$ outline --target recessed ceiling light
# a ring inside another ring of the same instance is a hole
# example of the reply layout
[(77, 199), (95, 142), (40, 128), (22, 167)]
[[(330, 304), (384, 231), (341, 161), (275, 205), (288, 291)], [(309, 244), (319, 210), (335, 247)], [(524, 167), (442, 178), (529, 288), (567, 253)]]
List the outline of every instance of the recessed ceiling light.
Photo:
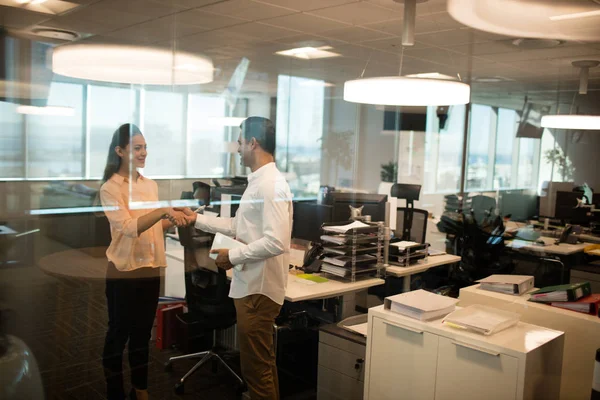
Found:
[(0, 0), (0, 6), (13, 7), (35, 12), (54, 15), (64, 13), (81, 5), (64, 0)]
[(297, 48), (281, 51), (274, 53), (276, 54), (293, 57), (301, 59), (315, 59), (336, 57), (341, 56), (341, 54), (329, 51), (327, 51), (333, 48), (330, 46), (322, 46), (317, 48), (313, 47), (305, 47)]
[(497, 83), (501, 82), (512, 81), (512, 79), (507, 78), (500, 76), (477, 76), (472, 78), (473, 83), (474, 82), (483, 83)]
[(48, 28), (35, 28), (30, 31), (38, 36), (61, 40), (72, 41), (78, 38), (80, 36), (75, 32), (60, 29)]
[(119, 83), (150, 85), (186, 85), (212, 82), (214, 70), (212, 60), (208, 58), (194, 54), (147, 47), (92, 44), (76, 44), (61, 46), (54, 49), (52, 57), (52, 71), (58, 74), (80, 79)]
[(565, 42), (560, 40), (554, 39), (548, 39), (526, 38), (520, 38), (512, 41), (513, 45), (523, 49), (529, 50), (542, 49), (552, 48), (560, 46)]
[(17, 106), (17, 112), (21, 114), (34, 115), (59, 116), (67, 116), (71, 117), (75, 115), (75, 111), (72, 107), (52, 106), (41, 107), (31, 106), (22, 106)]

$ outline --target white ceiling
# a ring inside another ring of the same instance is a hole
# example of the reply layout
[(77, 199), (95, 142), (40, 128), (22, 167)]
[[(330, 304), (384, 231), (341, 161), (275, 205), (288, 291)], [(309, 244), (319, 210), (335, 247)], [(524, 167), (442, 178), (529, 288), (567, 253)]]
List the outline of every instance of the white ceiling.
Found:
[[(598, 29), (598, 41), (591, 43), (568, 42), (554, 49), (523, 50), (511, 44), (513, 38), (474, 30), (454, 21), (447, 12), (445, 0), (431, 0), (417, 5), (416, 42), (414, 48), (406, 48), (401, 58), (402, 5), (391, 0), (94, 0), (69, 0), (82, 5), (66, 13), (55, 16), (4, 6), (0, 6), (0, 23), (11, 29), (25, 29), (37, 25), (71, 30), (92, 35), (82, 41), (151, 45), (207, 54), (212, 57), (219, 72), (214, 83), (204, 86), (202, 90), (222, 90), (241, 58), (246, 56), (250, 61), (251, 76), (259, 77), (255, 83), (248, 77), (242, 90), (273, 91), (276, 87), (277, 75), (281, 73), (317, 78), (339, 85), (348, 79), (355, 78), (364, 71), (364, 76), (398, 75), (402, 58), (402, 73), (438, 72), (466, 79), (470, 75), (474, 77), (502, 76), (508, 81), (494, 84), (474, 84), (474, 93), (484, 96), (492, 92), (496, 96), (527, 95), (555, 99), (557, 87), (570, 93), (577, 88), (578, 71), (570, 65), (572, 61), (584, 59), (600, 59), (600, 25)], [(272, 54), (276, 51), (307, 45), (319, 46), (328, 45), (343, 56), (332, 59), (300, 60)], [(600, 90), (600, 68), (590, 70), (590, 91)]]

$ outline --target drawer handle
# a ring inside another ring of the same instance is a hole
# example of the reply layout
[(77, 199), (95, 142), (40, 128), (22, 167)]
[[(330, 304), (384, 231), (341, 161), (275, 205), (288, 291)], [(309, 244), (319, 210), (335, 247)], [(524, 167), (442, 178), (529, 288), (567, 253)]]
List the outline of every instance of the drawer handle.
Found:
[(475, 346), (459, 342), (453, 341), (452, 343), (457, 346), (473, 350), (487, 354), (498, 357), (501, 354), (490, 350), (489, 350)]
[(400, 324), (394, 323), (392, 323), (388, 321), (383, 321), (384, 324), (394, 327), (409, 331), (415, 333), (419, 334), (423, 334), (423, 330), (419, 330), (415, 328), (408, 327)]
[(355, 367), (356, 370), (359, 370), (362, 366), (364, 362), (364, 359), (360, 358), (356, 360)]

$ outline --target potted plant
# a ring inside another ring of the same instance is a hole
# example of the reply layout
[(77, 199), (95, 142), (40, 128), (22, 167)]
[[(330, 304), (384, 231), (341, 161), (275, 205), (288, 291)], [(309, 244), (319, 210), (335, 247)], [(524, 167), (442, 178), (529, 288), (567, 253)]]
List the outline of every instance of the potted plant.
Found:
[(575, 168), (572, 164), (570, 160), (566, 156), (560, 148), (554, 148), (546, 151), (544, 155), (547, 163), (551, 163), (553, 167), (557, 167), (563, 181), (572, 181), (574, 178)]

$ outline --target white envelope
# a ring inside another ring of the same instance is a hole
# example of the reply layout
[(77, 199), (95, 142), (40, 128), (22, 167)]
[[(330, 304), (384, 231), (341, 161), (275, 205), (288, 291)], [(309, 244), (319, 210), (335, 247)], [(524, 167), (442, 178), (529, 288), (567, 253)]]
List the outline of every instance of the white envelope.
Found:
[[(229, 250), (245, 246), (245, 244), (225, 235), (220, 233), (216, 233), (211, 247), (211, 251), (217, 249), (229, 249)], [(237, 265), (233, 267), (240, 272), (243, 268), (243, 265)], [(212, 254), (208, 255), (215, 261), (217, 257), (217, 254)]]

